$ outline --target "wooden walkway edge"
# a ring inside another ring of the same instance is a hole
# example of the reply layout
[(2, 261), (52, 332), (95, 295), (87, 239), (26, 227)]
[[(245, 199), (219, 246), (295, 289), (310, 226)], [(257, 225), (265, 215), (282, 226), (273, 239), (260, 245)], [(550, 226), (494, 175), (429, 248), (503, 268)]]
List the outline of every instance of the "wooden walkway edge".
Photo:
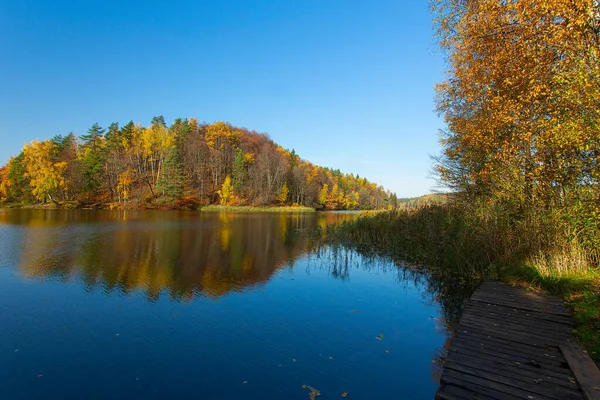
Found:
[(462, 399), (494, 399), (498, 400), (521, 399), (531, 400), (546, 399), (562, 400), (575, 399), (600, 400), (600, 372), (594, 362), (578, 345), (572, 331), (574, 323), (569, 312), (558, 298), (488, 281), (479, 288), (468, 302), (449, 349), (436, 398), (449, 400)]

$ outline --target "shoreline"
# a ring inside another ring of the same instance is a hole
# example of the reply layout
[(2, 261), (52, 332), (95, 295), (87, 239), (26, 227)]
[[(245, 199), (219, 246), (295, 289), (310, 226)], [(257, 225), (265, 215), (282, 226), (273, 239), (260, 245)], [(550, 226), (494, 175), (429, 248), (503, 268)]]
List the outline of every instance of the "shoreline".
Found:
[(88, 204), (76, 202), (70, 202), (59, 204), (54, 203), (36, 204), (10, 203), (0, 203), (0, 209), (23, 209), (46, 210), (157, 210), (161, 211), (178, 210), (182, 210), (208, 212), (268, 212), (313, 213), (318, 211), (314, 208), (305, 206), (235, 206), (213, 205), (202, 206), (192, 205), (185, 205), (181, 206), (153, 204), (133, 205), (121, 205), (113, 203), (96, 203)]

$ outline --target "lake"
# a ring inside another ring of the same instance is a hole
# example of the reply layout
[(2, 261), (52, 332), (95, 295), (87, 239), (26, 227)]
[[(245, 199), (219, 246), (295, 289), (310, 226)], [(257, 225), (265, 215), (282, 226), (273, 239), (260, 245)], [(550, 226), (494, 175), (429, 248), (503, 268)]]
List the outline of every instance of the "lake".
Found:
[(311, 399), (320, 391), (319, 399), (432, 399), (437, 389), (438, 363), (449, 335), (446, 320), (454, 312), (439, 283), (417, 269), (343, 248), (315, 247), (308, 237), (313, 228), (357, 217), (350, 213), (273, 214), (269, 213), (207, 213), (183, 211), (16, 210), (0, 209), (0, 396), (4, 399), (125, 399), (178, 398), (222, 399)]

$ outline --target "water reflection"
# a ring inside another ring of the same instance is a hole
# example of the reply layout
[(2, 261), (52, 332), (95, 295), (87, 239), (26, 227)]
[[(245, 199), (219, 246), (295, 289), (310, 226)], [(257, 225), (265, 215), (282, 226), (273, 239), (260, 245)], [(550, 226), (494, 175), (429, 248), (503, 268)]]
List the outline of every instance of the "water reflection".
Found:
[(305, 232), (317, 227), (356, 217), (350, 213), (290, 214), (265, 214), (133, 211), (39, 210), (12, 210), (0, 212), (0, 224), (10, 224), (28, 228), (18, 231), (13, 239), (19, 272), (27, 277), (70, 279), (81, 279), (89, 291), (100, 287), (107, 292), (119, 292), (125, 294), (135, 290), (144, 290), (149, 300), (155, 300), (163, 293), (177, 300), (191, 299), (195, 296), (219, 297), (231, 291), (240, 291), (265, 283), (282, 264), (293, 265), (296, 259), (306, 252), (310, 243)]
[[(0, 225), (13, 225), (23, 229), (9, 231), (14, 236), (3, 239), (12, 243), (12, 259), (16, 261), (19, 272), (24, 276), (43, 279), (82, 280), (87, 290), (101, 289), (108, 293), (128, 294), (133, 291), (143, 290), (149, 300), (155, 300), (165, 294), (176, 300), (189, 300), (197, 296), (219, 297), (230, 292), (240, 292), (265, 283), (283, 265), (293, 266), (298, 258), (310, 251), (320, 269), (326, 269), (331, 277), (343, 280), (349, 279), (352, 269), (357, 267), (356, 260), (374, 260), (383, 258), (367, 248), (321, 247), (309, 236), (313, 229), (355, 218), (355, 213), (276, 214), (254, 213), (206, 213), (187, 211), (139, 211), (131, 210), (109, 211), (83, 210), (0, 210)], [(362, 262), (360, 268), (392, 268), (390, 272), (398, 275), (397, 282), (410, 282), (427, 288), (423, 292), (426, 301), (439, 303), (448, 324), (452, 326), (458, 321), (462, 308), (479, 282), (405, 263), (401, 260), (388, 260), (392, 263)]]
[[(85, 382), (93, 387), (99, 376), (104, 376), (104, 397), (156, 398), (155, 386), (164, 383), (165, 397), (189, 397), (199, 387), (213, 394), (205, 398), (307, 398), (301, 386), (305, 382), (336, 396), (348, 390), (356, 398), (411, 398), (432, 398), (451, 327), (475, 284), (459, 277), (447, 276), (397, 260), (386, 260), (368, 249), (322, 246), (309, 238), (313, 228), (355, 218), (356, 214), (247, 214), (145, 211), (0, 210), (0, 268), (9, 268), (37, 284), (29, 286), (11, 272), (5, 276), (0, 312), (8, 329), (0, 335), (0, 351), (13, 358), (0, 358), (0, 382), (10, 385), (8, 393), (31, 393), (39, 387), (28, 385), (30, 375), (48, 374), (42, 367), (61, 375), (45, 387), (44, 398), (62, 398), (72, 382)], [(151, 366), (163, 364), (160, 379)], [(68, 366), (56, 366), (56, 359), (68, 360)], [(136, 379), (141, 376), (150, 384), (142, 387)], [(76, 285), (64, 285), (57, 281), (77, 281)], [(81, 294), (79, 282), (91, 293)], [(245, 296), (221, 296), (244, 291)], [(264, 290), (251, 290), (270, 281)], [(118, 296), (141, 292), (143, 296)], [(27, 352), (25, 347), (40, 346)]]

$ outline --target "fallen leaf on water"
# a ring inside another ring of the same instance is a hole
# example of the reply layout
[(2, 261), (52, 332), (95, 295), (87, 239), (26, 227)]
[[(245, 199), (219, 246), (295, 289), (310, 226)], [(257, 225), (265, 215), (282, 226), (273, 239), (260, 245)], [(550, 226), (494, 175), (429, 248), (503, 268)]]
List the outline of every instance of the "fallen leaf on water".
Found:
[(320, 396), (321, 392), (318, 390), (310, 386), (304, 384), (303, 383), (302, 388), (308, 389), (310, 390), (309, 397), (312, 400), (316, 399), (315, 398), (315, 397)]
[(384, 336), (385, 335), (381, 334), (376, 337), (378, 340), (383, 340)]
[(346, 392), (344, 392), (340, 395), (345, 398), (346, 396), (347, 398), (348, 393)]
[(353, 313), (358, 313), (359, 311), (360, 310), (354, 309), (350, 311)]
[(576, 383), (576, 380), (572, 377), (570, 377), (568, 378), (571, 383)]

